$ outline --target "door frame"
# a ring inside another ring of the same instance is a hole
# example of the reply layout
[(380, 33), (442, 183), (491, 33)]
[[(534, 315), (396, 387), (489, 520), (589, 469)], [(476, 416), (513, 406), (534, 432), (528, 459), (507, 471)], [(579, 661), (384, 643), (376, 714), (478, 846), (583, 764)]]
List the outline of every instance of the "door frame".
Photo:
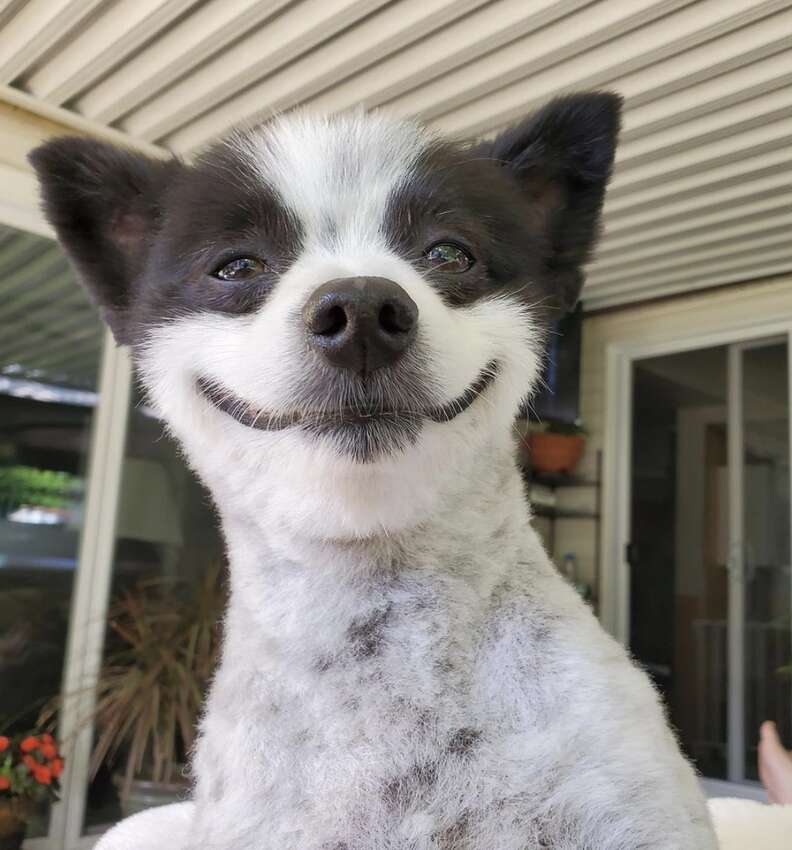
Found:
[[(680, 333), (672, 327), (663, 327), (650, 339), (642, 341), (615, 341), (608, 344), (605, 354), (605, 427), (604, 440), (602, 534), (600, 547), (601, 579), (601, 618), (603, 626), (624, 646), (628, 646), (630, 629), (630, 572), (626, 557), (631, 525), (630, 480), (632, 450), (633, 368), (635, 360), (719, 346), (748, 345), (755, 341), (786, 338), (788, 357), (788, 396), (792, 404), (792, 316), (780, 319), (758, 319), (747, 315), (744, 320), (723, 326), (716, 331), (700, 332), (689, 328)], [(754, 783), (740, 784), (707, 780), (704, 785), (714, 793), (727, 793), (764, 799), (761, 789)], [(790, 528), (792, 528), (792, 492), (790, 502)], [(792, 415), (790, 415), (790, 443), (792, 447)], [(736, 403), (730, 391), (730, 403)], [(735, 348), (728, 355), (734, 359)], [(730, 368), (730, 374), (734, 380), (734, 369)]]

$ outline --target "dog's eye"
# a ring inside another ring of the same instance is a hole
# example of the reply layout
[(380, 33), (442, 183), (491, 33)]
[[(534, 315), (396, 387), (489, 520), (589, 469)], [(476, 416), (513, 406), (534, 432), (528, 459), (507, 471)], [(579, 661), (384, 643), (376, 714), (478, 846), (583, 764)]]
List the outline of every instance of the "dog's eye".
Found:
[(454, 243), (438, 243), (428, 248), (424, 256), (433, 269), (451, 273), (461, 273), (470, 269), (476, 260), (464, 249)]
[(221, 266), (213, 272), (213, 276), (223, 281), (235, 282), (247, 280), (265, 271), (266, 265), (259, 259), (252, 257), (241, 257), (228, 262)]

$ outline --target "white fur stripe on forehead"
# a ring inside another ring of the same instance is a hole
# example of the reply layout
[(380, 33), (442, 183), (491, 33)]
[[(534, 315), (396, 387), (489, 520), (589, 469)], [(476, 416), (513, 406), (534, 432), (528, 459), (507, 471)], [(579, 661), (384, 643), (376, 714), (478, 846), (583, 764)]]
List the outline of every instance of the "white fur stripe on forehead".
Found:
[(279, 117), (260, 127), (235, 134), (228, 143), (250, 160), (263, 181), (278, 194), (283, 204), (294, 213), (303, 226), (308, 249), (336, 252), (384, 247), (384, 223), (389, 201), (396, 189), (410, 178), (419, 157), (434, 140), (432, 134), (417, 125), (391, 118), (381, 113), (368, 113), (360, 111), (334, 116), (318, 116), (303, 112)]

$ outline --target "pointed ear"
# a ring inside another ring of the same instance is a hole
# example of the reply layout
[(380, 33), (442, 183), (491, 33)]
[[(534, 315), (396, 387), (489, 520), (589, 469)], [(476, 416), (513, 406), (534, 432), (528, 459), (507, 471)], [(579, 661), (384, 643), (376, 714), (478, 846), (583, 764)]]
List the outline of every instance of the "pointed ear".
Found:
[(61, 137), (48, 142), (32, 151), (29, 157), (40, 182), (44, 212), (86, 287), (100, 307), (105, 320), (120, 343), (129, 343), (128, 311), (134, 282), (143, 269), (152, 239), (161, 223), (162, 213), (161, 204), (165, 189), (182, 166), (174, 160), (160, 161), (95, 140), (76, 137)]
[(534, 218), (540, 222), (547, 251), (545, 265), (552, 279), (558, 302), (566, 310), (571, 310), (577, 302), (584, 279), (582, 267), (590, 257), (599, 233), (600, 214), (612, 168), (620, 124), (622, 98), (614, 93), (594, 92), (571, 95), (556, 99), (520, 123), (477, 147), (477, 154), (495, 159), (513, 172), (528, 196)]

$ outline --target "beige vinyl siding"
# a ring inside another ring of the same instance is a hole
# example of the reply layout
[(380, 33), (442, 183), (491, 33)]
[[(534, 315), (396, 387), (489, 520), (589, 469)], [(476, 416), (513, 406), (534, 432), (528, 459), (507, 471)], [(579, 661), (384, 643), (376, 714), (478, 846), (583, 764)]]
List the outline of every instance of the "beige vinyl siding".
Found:
[(114, 139), (157, 155), (171, 150), (187, 157), (231, 126), (301, 107), (329, 112), (362, 105), (421, 120), (438, 131), (461, 139), (489, 135), (556, 95), (579, 89), (612, 88), (625, 96), (624, 127), (612, 185), (605, 209), (605, 237), (583, 293), (586, 306), (593, 309), (792, 271), (792, 241), (787, 237), (792, 213), (792, 99), (792, 0), (363, 0), (48, 0), (0, 2), (0, 98), (79, 131)]

